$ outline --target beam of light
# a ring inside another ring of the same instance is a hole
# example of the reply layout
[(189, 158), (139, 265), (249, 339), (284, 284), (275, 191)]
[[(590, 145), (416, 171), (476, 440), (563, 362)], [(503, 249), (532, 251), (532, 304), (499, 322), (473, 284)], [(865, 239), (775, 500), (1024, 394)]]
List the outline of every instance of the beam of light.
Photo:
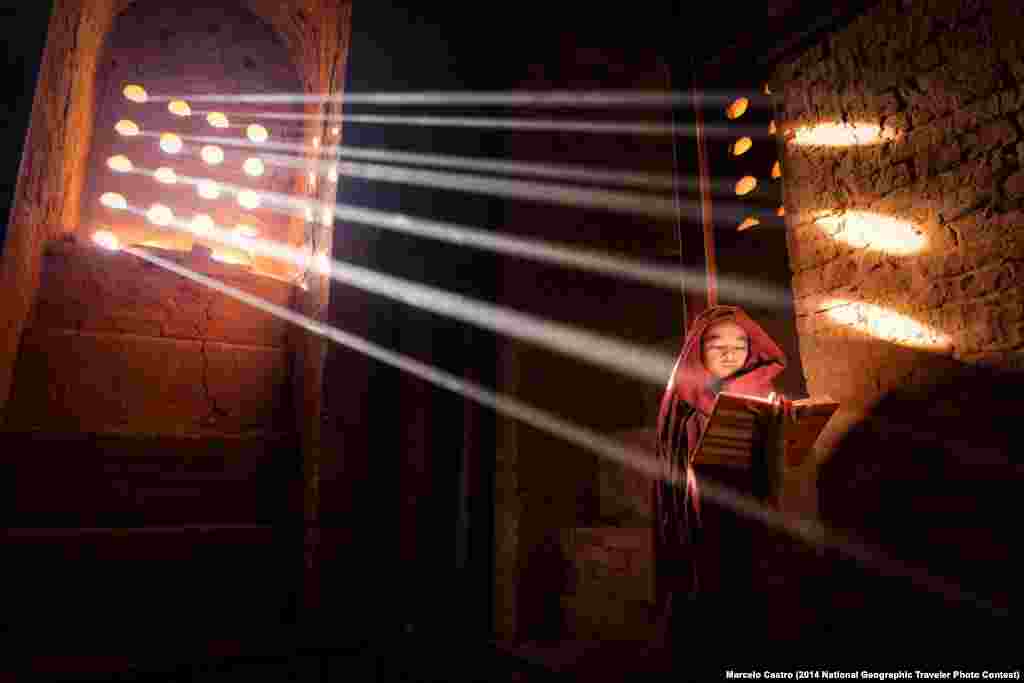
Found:
[(100, 198), (100, 202), (106, 207), (117, 210), (127, 208), (127, 203), (125, 197), (119, 193), (109, 192), (104, 192)]
[(110, 169), (120, 173), (125, 173), (130, 172), (133, 168), (132, 162), (125, 155), (117, 155), (110, 157), (107, 161), (107, 165)]
[[(503, 118), (345, 114), (339, 115), (321, 115), (286, 112), (239, 112), (235, 116), (261, 120), (275, 120), (285, 122), (289, 125), (303, 126), (308, 121), (335, 123), (350, 123), (376, 125), (408, 125), (420, 127), (447, 127), (606, 134), (670, 136), (675, 135), (695, 135), (694, 127), (646, 122), (600, 122), (562, 119), (519, 119)], [(767, 136), (762, 126), (728, 124), (705, 124), (705, 134), (711, 137), (733, 137), (740, 135), (761, 138)]]
[(850, 327), (863, 333), (894, 344), (913, 348), (930, 349), (939, 349), (949, 345), (950, 339), (947, 335), (908, 317), (882, 307), (867, 303), (842, 299), (833, 299), (825, 303), (826, 315), (836, 323)]
[(148, 94), (142, 86), (134, 84), (131, 84), (124, 87), (123, 92), (124, 97), (129, 100), (136, 103), (145, 103), (148, 99)]
[[(673, 368), (674, 358), (659, 351), (638, 346), (619, 339), (520, 312), (339, 261), (332, 261), (330, 269), (331, 278), (362, 290), (394, 300), (409, 306), (457, 320), (547, 348), (558, 353), (583, 360), (656, 385), (662, 385)], [(277, 259), (304, 269), (308, 264), (309, 252), (269, 240), (253, 239), (246, 241), (245, 248), (252, 253)], [(209, 237), (230, 246), (238, 246), (238, 235), (215, 227)], [(170, 217), (167, 222), (180, 230), (189, 231), (190, 225)]]
[[(480, 117), (428, 116), (349, 114), (318, 116), (298, 113), (278, 112), (255, 112), (236, 115), (263, 120), (304, 121), (312, 118), (338, 124), (397, 125), (421, 127), (445, 127), (493, 130), (511, 130), (652, 136), (695, 135), (691, 127), (649, 122), (606, 122), (580, 120)], [(744, 135), (752, 137), (763, 137), (767, 134), (761, 126), (729, 126), (716, 124), (705, 126), (707, 134), (714, 137)]]
[[(687, 177), (674, 180), (671, 176), (630, 171), (616, 171), (594, 170), (579, 166), (556, 165), (528, 162), (514, 162), (481, 158), (399, 152), (383, 149), (337, 145), (324, 148), (324, 152), (340, 157), (416, 165), (436, 166), (501, 174), (534, 176), (570, 180), (586, 183), (599, 183), (640, 187), (646, 189), (667, 191), (677, 188), (688, 190), (697, 190), (700, 184), (696, 178)], [(302, 144), (282, 142), (259, 144), (260, 153), (269, 160), (274, 160), (280, 165), (292, 167), (305, 167), (310, 163), (304, 154), (314, 151)], [(223, 136), (184, 135), (182, 139), (202, 145), (218, 145), (229, 147), (251, 148), (255, 146), (241, 139)], [(733, 193), (733, 184), (725, 180), (712, 180), (712, 191), (718, 193)], [(338, 163), (323, 161), (328, 176), (338, 175)], [(290, 155), (264, 155), (264, 151), (290, 152)]]
[(206, 119), (209, 124), (210, 125), (216, 128), (227, 128), (231, 126), (228, 118), (223, 112), (217, 111), (212, 111), (207, 114)]
[[(405, 355), (392, 351), (353, 334), (300, 314), (162, 258), (137, 249), (125, 248), (132, 255), (289, 322), (309, 332), (478, 403), (500, 414), (639, 472), (655, 480), (665, 479), (676, 486), (679, 482), (667, 477), (663, 465), (639, 449), (629, 447), (619, 441), (509, 396), (501, 394)], [(956, 584), (890, 556), (883, 550), (836, 531), (815, 520), (781, 512), (709, 478), (701, 477), (701, 491), (706, 499), (815, 548), (829, 548), (880, 575), (910, 580), (916, 587), (952, 601), (961, 602), (999, 616), (1009, 616), (1009, 610), (978, 594), (966, 591)]]
[(116, 132), (123, 136), (134, 136), (139, 134), (140, 130), (136, 123), (127, 119), (120, 119), (115, 125)]
[[(505, 179), (394, 166), (340, 161), (336, 166), (339, 175), (369, 180), (421, 186), (502, 197), (608, 210), (660, 218), (677, 219), (679, 207), (673, 198), (627, 192), (569, 186), (513, 179)], [(295, 168), (304, 166), (309, 162), (293, 157), (269, 154), (263, 158), (271, 164)], [(698, 207), (696, 202), (687, 202), (690, 212), (696, 212)]]
[[(332, 148), (339, 157), (389, 163), (442, 167), (501, 174), (533, 176), (611, 185), (624, 185), (666, 190), (671, 190), (681, 184), (668, 175), (621, 171), (598, 171), (579, 166), (560, 165), (525, 162), (516, 162), (444, 155), (397, 152), (385, 149), (367, 148), (340, 145)], [(696, 189), (698, 185), (696, 179), (685, 183), (688, 189)]]
[(787, 140), (797, 145), (806, 146), (842, 147), (864, 145), (875, 145), (898, 139), (902, 136), (902, 132), (891, 127), (884, 127), (871, 123), (856, 123), (831, 122), (796, 128), (787, 134)]
[[(508, 106), (530, 108), (610, 108), (614, 107), (633, 108), (662, 108), (692, 105), (693, 95), (689, 93), (658, 91), (610, 91), (527, 91), (505, 92), (456, 92), (452, 91), (372, 93), (346, 93), (328, 96), (299, 93), (269, 93), (188, 96), (192, 101), (205, 103), (222, 102), (251, 104), (316, 103), (330, 103), (390, 106)], [(723, 105), (731, 102), (744, 93), (706, 91), (700, 94), (702, 102)], [(751, 102), (768, 107), (769, 101), (756, 98), (751, 90)], [(173, 96), (153, 96), (153, 100), (167, 100)]]
[(172, 154), (176, 154), (181, 151), (183, 145), (182, 140), (179, 136), (173, 133), (166, 132), (160, 135), (160, 147), (165, 153)]
[(908, 255), (922, 252), (927, 246), (927, 238), (911, 223), (873, 212), (856, 210), (850, 210), (837, 214), (825, 213), (817, 217), (814, 222), (826, 234), (853, 247), (875, 250), (897, 255)]
[[(324, 203), (286, 194), (260, 191), (265, 207), (276, 212), (302, 215), (308, 223), (317, 219), (316, 212), (331, 211), (334, 220), (352, 222), (394, 232), (552, 265), (578, 269), (602, 275), (620, 278), (672, 291), (702, 291), (705, 286), (703, 271), (651, 263), (596, 250), (515, 236), (453, 223), (413, 217), (403, 214), (345, 204)], [(785, 290), (761, 282), (720, 276), (718, 285), (723, 296), (754, 306), (777, 308), (788, 305), (789, 295)], [(195, 185), (200, 196), (215, 200), (222, 190), (238, 193), (249, 188), (202, 178), (179, 176), (178, 181)], [(736, 221), (742, 220), (741, 211), (749, 211), (749, 207), (736, 207)]]
[(121, 246), (118, 237), (110, 231), (101, 230), (93, 233), (92, 238), (93, 242), (107, 250), (116, 251), (120, 250)]

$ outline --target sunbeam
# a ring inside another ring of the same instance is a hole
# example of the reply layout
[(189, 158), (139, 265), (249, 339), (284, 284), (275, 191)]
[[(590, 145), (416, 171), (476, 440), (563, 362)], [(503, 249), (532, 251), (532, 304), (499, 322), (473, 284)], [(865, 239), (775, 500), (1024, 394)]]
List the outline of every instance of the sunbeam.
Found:
[[(562, 132), (673, 137), (683, 135), (696, 135), (692, 126), (667, 123), (655, 123), (642, 121), (626, 122), (608, 122), (561, 119), (479, 117), (453, 116), (350, 114), (328, 115), (262, 111), (258, 112), (239, 112), (232, 114), (235, 119), (288, 121), (301, 123), (311, 121), (334, 124), (399, 125), (403, 126), (465, 128), (489, 130), (510, 130), (544, 132)], [(747, 136), (753, 138), (763, 138), (769, 135), (767, 128), (762, 126), (705, 124), (705, 134), (714, 137), (726, 137)]]
[[(694, 97), (691, 93), (656, 91), (557, 91), (483, 92), (428, 91), (422, 92), (343, 93), (336, 95), (313, 95), (302, 93), (268, 93), (224, 95), (189, 95), (188, 99), (194, 102), (254, 103), (277, 104), (302, 103), (326, 104), (330, 103), (391, 106), (509, 106), (529, 108), (634, 108), (664, 108), (692, 104)], [(771, 102), (754, 91), (715, 92), (706, 90), (699, 95), (703, 102), (723, 106), (740, 97), (747, 97), (752, 103)], [(167, 101), (184, 97), (180, 95), (149, 95), (151, 101)]]
[[(488, 407), (497, 412), (657, 480), (663, 478), (662, 466), (649, 456), (607, 436), (422, 362), (372, 343), (362, 338), (265, 300), (165, 259), (134, 248), (123, 248), (125, 252), (294, 324), (312, 333)], [(710, 479), (702, 478), (702, 495), (717, 504), (813, 547), (831, 549), (855, 561), (864, 568), (886, 576), (908, 579), (918, 587), (952, 601), (962, 602), (997, 616), (1008, 616), (1009, 610), (980, 595), (966, 591), (956, 584), (890, 556), (882, 549), (869, 546), (851, 537), (841, 534), (817, 521), (780, 512)]]
[[(403, 214), (345, 204), (334, 205), (285, 194), (261, 191), (264, 208), (311, 220), (327, 209), (336, 220), (351, 222), (395, 232), (549, 264), (575, 268), (598, 274), (626, 279), (665, 289), (681, 291), (700, 291), (704, 286), (704, 271), (649, 263), (590, 249), (519, 237), (453, 223), (413, 217)], [(777, 309), (788, 305), (789, 294), (780, 288), (762, 283), (719, 275), (718, 283), (722, 295), (751, 305)], [(176, 181), (193, 185), (206, 194), (223, 191), (238, 193), (251, 188), (219, 182), (213, 188), (211, 179), (179, 175)], [(136, 168), (132, 172), (153, 175), (151, 170)], [(125, 208), (116, 202), (116, 208)]]
[[(673, 366), (674, 358), (664, 353), (576, 327), (551, 321), (358, 266), (334, 260), (325, 268), (332, 279), (396, 301), (544, 347), (562, 354), (580, 359), (634, 378), (661, 385)], [(265, 239), (251, 238), (216, 226), (206, 228), (203, 237), (253, 253), (291, 263), (300, 269), (310, 267), (310, 252)], [(160, 212), (159, 223), (187, 233), (193, 230), (192, 225), (171, 216), (169, 212)], [(127, 210), (137, 215), (154, 214), (130, 205)]]

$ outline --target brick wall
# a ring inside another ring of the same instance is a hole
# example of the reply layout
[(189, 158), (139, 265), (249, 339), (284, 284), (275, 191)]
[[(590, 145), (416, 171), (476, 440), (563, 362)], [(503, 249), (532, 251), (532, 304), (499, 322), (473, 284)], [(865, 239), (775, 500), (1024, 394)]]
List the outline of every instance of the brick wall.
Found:
[[(898, 384), (922, 382), (963, 362), (1018, 366), (1024, 349), (1024, 289), (1019, 278), (1024, 265), (1024, 177), (1021, 126), (1024, 121), (1024, 50), (1004, 19), (1014, 15), (1009, 2), (923, 1), (886, 2), (775, 71), (787, 228), (801, 354), (811, 394), (829, 393), (845, 404), (821, 443), (825, 449), (880, 396)], [(805, 132), (834, 124), (855, 128), (866, 144), (831, 146), (801, 143)], [(902, 230), (925, 246), (909, 254), (906, 242), (886, 249), (883, 234), (865, 240), (854, 233), (866, 222), (892, 221), (884, 231)], [(907, 332), (876, 322), (889, 311), (932, 329), (939, 343), (907, 345)], [(878, 306), (859, 317), (852, 312), (863, 304)], [(882, 127), (875, 139), (870, 126)]]
[[(214, 436), (255, 437), (294, 433), (288, 382), (290, 373), (283, 321), (123, 253), (110, 253), (93, 246), (64, 241), (52, 243), (43, 259), (41, 288), (24, 337), (3, 427), (11, 431), (87, 432), (186, 437)], [(200, 264), (184, 258), (186, 268), (195, 268), (279, 305), (288, 306), (294, 288), (289, 284), (205, 259)]]

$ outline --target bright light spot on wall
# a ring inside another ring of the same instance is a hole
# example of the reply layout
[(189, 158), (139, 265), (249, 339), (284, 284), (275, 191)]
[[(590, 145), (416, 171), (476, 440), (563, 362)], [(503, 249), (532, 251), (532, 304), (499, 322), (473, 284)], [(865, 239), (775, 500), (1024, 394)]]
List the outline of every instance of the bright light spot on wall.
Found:
[(333, 223), (333, 211), (329, 208), (323, 208), (321, 216), (321, 221), (324, 226), (331, 226)]
[(871, 336), (903, 346), (922, 348), (933, 348), (946, 345), (949, 341), (948, 336), (910, 318), (878, 306), (861, 302), (853, 302), (837, 298), (827, 303), (827, 315), (836, 323), (849, 326)]
[(139, 85), (132, 84), (126, 86), (123, 90), (123, 95), (129, 100), (138, 103), (145, 103), (148, 98), (146, 91)]
[(778, 160), (774, 162), (771, 171), (771, 177), (776, 179), (781, 177), (781, 165)]
[(852, 124), (836, 122), (798, 128), (793, 131), (792, 141), (797, 145), (806, 146), (816, 146), (837, 147), (880, 144), (889, 140), (895, 139), (899, 136), (898, 131), (888, 127), (883, 128), (875, 124)]
[(254, 157), (250, 157), (243, 163), (243, 169), (245, 173), (251, 176), (260, 176), (264, 173), (265, 167), (263, 162), (260, 158)]
[(735, 186), (735, 191), (737, 195), (746, 195), (757, 187), (757, 180), (752, 176), (745, 176), (738, 181)]
[(137, 124), (130, 120), (126, 119), (121, 119), (115, 125), (115, 129), (120, 135), (127, 136), (137, 136), (140, 130)]
[(769, 128), (769, 134), (771, 135), (775, 135), (777, 131), (775, 120), (774, 119), (770, 121)]
[(871, 212), (861, 211), (848, 211), (842, 214), (819, 216), (815, 221), (828, 235), (855, 248), (867, 248), (900, 255), (905, 255), (920, 252), (927, 244), (927, 239), (913, 224), (887, 216)]
[(127, 209), (127, 202), (122, 194), (110, 192), (106, 192), (101, 195), (100, 202), (105, 206), (112, 209)]
[(729, 119), (733, 120), (738, 118), (744, 114), (747, 110), (749, 105), (749, 99), (741, 97), (733, 101), (726, 109), (726, 114)]
[(237, 198), (238, 204), (243, 207), (249, 209), (254, 209), (260, 206), (261, 202), (259, 194), (252, 190), (243, 190), (238, 193)]
[(219, 250), (214, 250), (211, 255), (211, 259), (223, 263), (231, 265), (250, 265), (250, 259), (243, 255), (233, 251)]
[(326, 253), (321, 252), (314, 257), (312, 265), (314, 271), (322, 275), (330, 275), (331, 269), (330, 264), (330, 260)]
[(191, 110), (189, 105), (183, 100), (171, 100), (168, 105), (168, 110), (174, 115), (183, 117), (191, 115)]
[(173, 133), (163, 133), (160, 138), (160, 146), (163, 151), (169, 154), (175, 154), (181, 151), (183, 144), (181, 138), (177, 135)]
[(336, 127), (331, 128), (331, 134), (336, 137), (340, 135), (340, 127)]
[(117, 172), (130, 172), (133, 168), (133, 164), (125, 155), (116, 155), (111, 157), (106, 161), (109, 168)]
[(266, 128), (259, 124), (250, 124), (247, 128), (247, 137), (253, 142), (258, 143), (265, 142), (268, 138), (268, 132)]
[(259, 235), (259, 230), (247, 224), (240, 223), (235, 227), (235, 232), (239, 235), (244, 237), (253, 238)]
[(214, 223), (211, 217), (206, 214), (196, 214), (193, 218), (190, 224), (190, 230), (195, 234), (199, 236), (207, 236), (211, 234), (214, 227)]
[(217, 165), (224, 161), (224, 153), (222, 149), (215, 145), (207, 145), (202, 147), (200, 155), (205, 162), (210, 165)]
[(221, 112), (214, 111), (209, 113), (206, 118), (207, 122), (212, 126), (218, 128), (228, 128), (230, 124), (227, 116)]
[(763, 86), (763, 91), (765, 95), (770, 95), (773, 93), (772, 92), (769, 85), (766, 81)]
[(750, 137), (741, 137), (732, 145), (731, 152), (735, 157), (741, 155), (747, 151), (752, 147), (752, 141)]
[(197, 184), (197, 191), (200, 197), (207, 199), (217, 199), (220, 194), (220, 189), (218, 184), (212, 180), (204, 179)]
[(329, 181), (333, 183), (337, 182), (338, 178), (338, 166), (331, 166), (328, 170), (328, 177)]
[(251, 250), (253, 245), (250, 241), (259, 235), (259, 231), (255, 228), (249, 225), (243, 223), (239, 223), (232, 232), (232, 242), (247, 250)]
[(320, 145), (320, 137), (315, 135), (312, 139), (312, 144), (315, 149), (319, 149)]
[(154, 172), (154, 176), (157, 181), (166, 184), (176, 184), (177, 178), (175, 171), (169, 167), (160, 167)]
[(760, 224), (760, 222), (757, 218), (749, 217), (743, 220), (737, 227), (737, 231), (744, 231)]
[(173, 213), (169, 207), (161, 204), (153, 204), (147, 212), (147, 217), (154, 225), (165, 226), (171, 223), (174, 218)]
[(93, 242), (102, 247), (109, 250), (116, 251), (120, 249), (120, 241), (116, 235), (109, 231), (101, 230), (93, 233), (92, 238)]
[(308, 178), (310, 187), (315, 190), (317, 182), (317, 176), (314, 171), (310, 170), (308, 173)]
[(305, 214), (307, 222), (312, 222), (314, 219), (314, 212), (312, 206), (305, 206)]

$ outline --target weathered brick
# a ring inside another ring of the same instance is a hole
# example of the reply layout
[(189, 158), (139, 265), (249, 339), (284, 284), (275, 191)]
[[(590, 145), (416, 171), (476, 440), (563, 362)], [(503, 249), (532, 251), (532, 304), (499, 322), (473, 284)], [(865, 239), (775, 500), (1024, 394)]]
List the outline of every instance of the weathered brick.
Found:
[(1024, 195), (1024, 171), (1018, 171), (1007, 178), (1004, 184), (1004, 189), (1008, 196), (1016, 198)]

